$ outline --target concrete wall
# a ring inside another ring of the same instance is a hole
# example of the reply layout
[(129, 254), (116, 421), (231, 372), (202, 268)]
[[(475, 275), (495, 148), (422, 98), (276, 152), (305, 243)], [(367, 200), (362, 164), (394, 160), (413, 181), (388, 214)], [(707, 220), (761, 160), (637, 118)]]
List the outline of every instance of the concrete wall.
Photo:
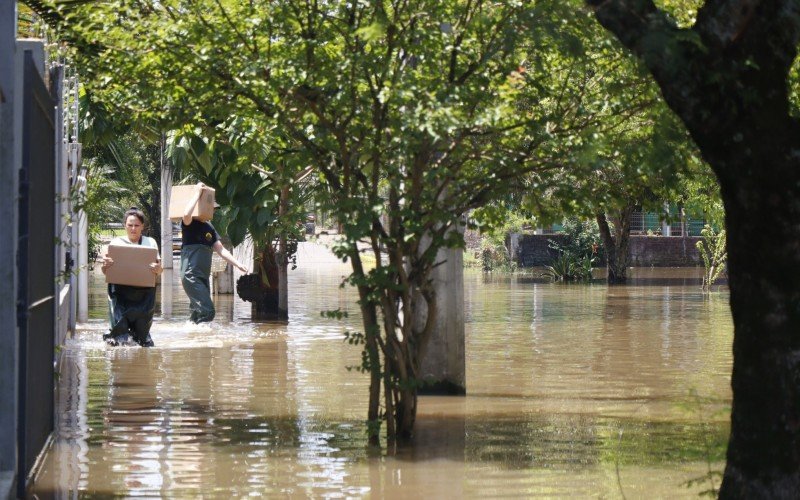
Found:
[(522, 267), (532, 267), (548, 265), (558, 256), (558, 252), (550, 248), (550, 240), (562, 242), (566, 239), (561, 235), (513, 234), (510, 239), (514, 244), (512, 247), (512, 259)]
[[(702, 265), (696, 245), (701, 238), (696, 237), (631, 236), (630, 247), (631, 267), (693, 267)], [(549, 247), (550, 240), (563, 241), (564, 235), (533, 235), (523, 234), (511, 236), (510, 241), (514, 242), (513, 248), (515, 248), (514, 259), (521, 267), (531, 267), (549, 265), (558, 253)], [(601, 261), (597, 265), (605, 265)]]
[(703, 238), (697, 237), (669, 237), (647, 236), (632, 236), (630, 248), (631, 262), (631, 267), (692, 267), (701, 266), (702, 262), (695, 244)]

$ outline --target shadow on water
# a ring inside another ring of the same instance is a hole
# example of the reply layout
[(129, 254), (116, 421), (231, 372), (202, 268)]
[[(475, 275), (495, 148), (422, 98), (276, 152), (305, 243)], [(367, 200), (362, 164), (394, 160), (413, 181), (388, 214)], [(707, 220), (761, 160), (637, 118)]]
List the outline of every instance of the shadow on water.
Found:
[[(694, 496), (706, 486), (682, 487), (711, 468), (721, 469), (728, 429), (731, 324), (726, 293), (703, 295), (688, 276), (651, 276), (644, 279), (685, 281), (610, 287), (599, 284), (568, 286), (469, 272), (465, 277), (467, 397), (424, 396), (420, 399), (416, 433), (411, 445), (369, 449), (365, 433), (367, 378), (344, 367), (360, 363), (360, 352), (342, 341), (344, 329), (360, 329), (355, 293), (338, 287), (348, 268), (336, 262), (302, 264), (290, 274), (290, 318), (288, 323), (250, 323), (248, 305), (231, 296), (216, 296), (218, 315), (212, 326), (199, 327), (185, 323), (188, 308), (179, 283), (171, 282), (152, 331), (156, 348), (108, 348), (99, 340), (106, 327), (103, 283), (94, 279), (92, 319), (65, 346), (57, 397), (59, 415), (54, 440), (31, 492), (38, 497), (236, 497), (254, 495), (290, 497), (428, 497), (439, 498), (501, 496), (672, 498)], [(320, 311), (339, 308), (352, 314), (341, 322), (320, 317)], [(692, 389), (705, 396), (700, 404), (689, 395)], [(307, 257), (317, 250), (301, 246)]]

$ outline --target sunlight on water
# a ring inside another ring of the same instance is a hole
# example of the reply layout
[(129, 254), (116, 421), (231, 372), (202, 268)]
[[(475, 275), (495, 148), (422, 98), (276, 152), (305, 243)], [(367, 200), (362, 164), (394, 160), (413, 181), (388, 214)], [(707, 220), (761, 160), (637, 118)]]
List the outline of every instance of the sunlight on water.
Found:
[[(168, 287), (169, 303), (160, 303), (152, 332), (155, 348), (107, 348), (100, 338), (107, 328), (103, 282), (96, 276), (92, 297), (92, 317), (64, 347), (57, 398), (59, 415), (53, 444), (33, 488), (39, 497), (238, 497), (252, 495), (331, 498), (388, 497), (459, 498), (510, 497), (693, 498), (710, 484), (684, 488), (684, 482), (721, 468), (727, 438), (732, 328), (726, 292), (702, 295), (696, 270), (640, 270), (629, 286), (546, 284), (541, 279), (467, 272), (465, 277), (467, 397), (421, 397), (414, 446), (376, 451), (367, 449), (364, 428), (367, 400), (367, 377), (345, 367), (360, 364), (360, 351), (342, 340), (344, 329), (360, 330), (355, 292), (338, 287), (349, 268), (308, 243), (300, 247), (299, 268), (290, 273), (290, 322), (251, 323), (248, 305), (231, 296), (216, 296), (218, 316), (209, 326), (187, 324), (188, 307), (177, 278)], [(342, 322), (320, 317), (320, 311), (340, 308), (351, 315)]]

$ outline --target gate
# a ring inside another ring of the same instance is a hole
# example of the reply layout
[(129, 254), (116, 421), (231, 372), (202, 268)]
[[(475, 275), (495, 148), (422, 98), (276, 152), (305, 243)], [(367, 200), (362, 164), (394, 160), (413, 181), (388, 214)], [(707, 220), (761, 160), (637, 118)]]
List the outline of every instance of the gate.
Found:
[(19, 337), (18, 476), (18, 495), (23, 498), (28, 477), (39, 454), (45, 446), (53, 429), (54, 415), (54, 394), (55, 276), (55, 240), (56, 231), (55, 206), (55, 103), (37, 70), (31, 51), (25, 51), (24, 58), (22, 161), (19, 174), (18, 279), (17, 309)]

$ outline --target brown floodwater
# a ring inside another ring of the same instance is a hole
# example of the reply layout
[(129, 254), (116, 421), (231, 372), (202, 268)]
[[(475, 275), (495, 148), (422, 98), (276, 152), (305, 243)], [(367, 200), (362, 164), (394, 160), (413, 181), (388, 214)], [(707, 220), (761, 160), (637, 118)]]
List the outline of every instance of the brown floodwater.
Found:
[[(719, 481), (690, 481), (722, 470), (729, 423), (732, 326), (726, 289), (701, 294), (698, 269), (636, 269), (630, 285), (609, 287), (601, 281), (587, 285), (551, 284), (533, 276), (489, 275), (467, 269), (465, 276), (467, 397), (421, 396), (414, 444), (396, 449), (366, 447), (367, 377), (346, 367), (360, 365), (360, 349), (343, 342), (345, 329), (361, 329), (354, 291), (339, 286), (349, 269), (311, 244), (300, 244), (298, 268), (290, 272), (290, 317), (288, 323), (252, 323), (248, 304), (230, 295), (216, 295), (217, 319), (209, 326), (187, 325), (188, 305), (178, 281), (165, 276), (152, 333), (156, 348), (106, 347), (100, 339), (108, 324), (102, 276), (93, 274), (91, 318), (64, 347), (58, 382), (56, 433), (30, 494), (40, 497), (170, 497), (457, 498), (514, 497), (693, 498)], [(346, 309), (350, 317), (340, 321), (321, 317), (321, 310)]]

